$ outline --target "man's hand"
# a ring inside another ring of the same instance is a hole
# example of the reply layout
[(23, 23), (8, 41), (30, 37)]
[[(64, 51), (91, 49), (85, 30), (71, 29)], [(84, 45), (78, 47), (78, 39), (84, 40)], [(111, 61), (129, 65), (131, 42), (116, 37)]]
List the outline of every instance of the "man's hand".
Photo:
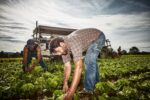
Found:
[(68, 91), (69, 87), (68, 88), (68, 83), (64, 83), (63, 88), (63, 92), (66, 93)]
[(26, 66), (24, 66), (22, 67), (24, 72), (29, 72), (30, 73), (33, 69), (33, 68)]
[(28, 72), (32, 72), (33, 69), (34, 71), (35, 66), (39, 65), (38, 64), (37, 62), (35, 63), (34, 63), (29, 67)]
[(63, 100), (72, 100), (73, 96), (73, 94), (69, 89), (64, 95)]
[(22, 66), (23, 71), (25, 72), (29, 72), (28, 66)]

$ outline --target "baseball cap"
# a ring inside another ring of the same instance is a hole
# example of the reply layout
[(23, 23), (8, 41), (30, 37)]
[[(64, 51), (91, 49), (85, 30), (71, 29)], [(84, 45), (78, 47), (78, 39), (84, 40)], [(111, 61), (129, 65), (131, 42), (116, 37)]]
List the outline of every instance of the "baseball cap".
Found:
[(33, 48), (34, 44), (35, 46), (35, 41), (33, 39), (29, 39), (27, 42), (27, 47), (29, 48)]

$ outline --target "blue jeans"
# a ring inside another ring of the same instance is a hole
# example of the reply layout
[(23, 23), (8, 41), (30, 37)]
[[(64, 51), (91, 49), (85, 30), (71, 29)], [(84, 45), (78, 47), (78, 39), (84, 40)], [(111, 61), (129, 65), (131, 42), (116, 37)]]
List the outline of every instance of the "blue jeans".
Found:
[[(27, 66), (31, 63), (32, 59), (32, 57), (35, 57), (37, 60), (37, 53), (35, 52), (28, 52), (27, 61)], [(44, 62), (42, 58), (42, 56), (39, 63), (41, 67), (45, 70), (47, 70), (48, 67), (47, 66)]]
[(96, 62), (98, 56), (100, 52), (100, 51), (104, 45), (105, 43), (105, 35), (102, 33), (101, 33), (98, 39), (88, 47), (85, 57), (85, 62), (84, 60), (85, 64), (85, 69), (84, 84), (84, 88), (88, 91), (93, 91), (95, 88), (95, 84), (100, 81), (99, 71), (98, 66)]

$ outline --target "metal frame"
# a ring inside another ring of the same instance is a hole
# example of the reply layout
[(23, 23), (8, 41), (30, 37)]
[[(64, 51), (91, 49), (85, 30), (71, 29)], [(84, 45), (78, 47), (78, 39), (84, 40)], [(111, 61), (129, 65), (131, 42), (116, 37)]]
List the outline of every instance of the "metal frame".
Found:
[[(37, 20), (36, 22), (36, 27), (33, 31), (33, 39), (37, 40), (40, 45), (42, 45), (42, 43), (46, 45), (45, 48), (46, 49), (48, 49), (48, 45), (49, 43), (53, 38), (62, 36), (63, 37), (68, 35), (77, 29), (64, 28), (56, 27), (55, 27), (40, 25), (39, 26)], [(111, 44), (109, 40), (110, 39), (106, 39), (105, 43), (105, 47), (109, 49), (111, 49)], [(49, 36), (49, 38), (43, 38), (43, 36)]]
[[(32, 34), (33, 38), (34, 39), (35, 39), (41, 47), (44, 45), (45, 45), (44, 50), (42, 48), (42, 52), (46, 52), (47, 48), (48, 50), (48, 45), (51, 40), (56, 37), (61, 37), (59, 36), (63, 37), (68, 35), (77, 29), (65, 28), (55, 27), (40, 25), (39, 26), (37, 20), (36, 22), (36, 26), (34, 30), (33, 31), (33, 36)], [(41, 54), (44, 56), (50, 55), (48, 54)], [(44, 36), (48, 36), (48, 38), (44, 38)]]
[(53, 27), (41, 25), (38, 25), (38, 23), (36, 20), (36, 27), (33, 31), (33, 38), (37, 40), (41, 40), (44, 35), (47, 36), (45, 35), (55, 37), (61, 36), (65, 36), (68, 35), (72, 32), (76, 30), (76, 29), (67, 28)]

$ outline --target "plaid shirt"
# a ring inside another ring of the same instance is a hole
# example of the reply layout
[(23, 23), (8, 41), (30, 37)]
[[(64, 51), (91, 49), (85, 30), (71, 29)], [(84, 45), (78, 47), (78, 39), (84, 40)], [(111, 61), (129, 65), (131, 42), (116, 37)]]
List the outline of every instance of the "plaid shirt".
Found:
[(79, 61), (77, 60), (83, 59), (83, 57), (82, 53), (88, 49), (89, 45), (93, 43), (96, 39), (97, 40), (101, 32), (100, 30), (93, 28), (85, 28), (87, 29), (83, 29), (77, 30), (73, 32), (66, 37), (65, 36), (64, 40), (67, 45), (68, 49), (68, 54), (66, 55), (62, 55), (63, 62), (65, 63), (69, 61), (71, 61), (70, 52), (73, 54), (73, 58), (74, 62)]

